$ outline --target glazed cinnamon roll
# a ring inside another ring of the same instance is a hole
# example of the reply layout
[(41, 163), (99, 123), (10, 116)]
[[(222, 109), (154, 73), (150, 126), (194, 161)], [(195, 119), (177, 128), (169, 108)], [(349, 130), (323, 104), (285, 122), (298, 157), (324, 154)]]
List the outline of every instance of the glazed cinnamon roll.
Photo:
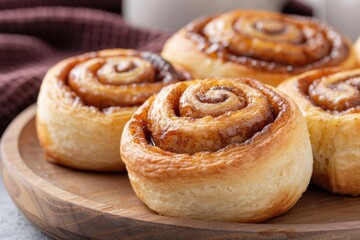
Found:
[(348, 39), (333, 28), (312, 18), (301, 17), (261, 11), (237, 10), (213, 17), (205, 17), (192, 22), (177, 33), (165, 44), (162, 54), (165, 59), (184, 67), (196, 77), (202, 78), (218, 76), (225, 77), (251, 77), (275, 86), (289, 77), (314, 69), (333, 66), (348, 68), (352, 68), (357, 66), (352, 44)]
[(183, 79), (182, 75), (177, 72), (169, 63), (154, 53), (120, 49), (114, 49), (90, 53), (64, 60), (49, 70), (43, 81), (38, 99), (37, 118), (37, 131), (39, 140), (45, 152), (46, 157), (49, 161), (70, 167), (84, 170), (113, 171), (124, 170), (125, 168), (119, 154), (120, 137), (124, 126), (138, 107), (148, 98), (165, 86)]
[(340, 71), (337, 69), (328, 69), (324, 70), (316, 70), (293, 78), (281, 84), (279, 88), (292, 97), (299, 106), (306, 118), (311, 138), (314, 160), (314, 170), (312, 180), (315, 184), (335, 193), (356, 195), (360, 194), (360, 99), (360, 70)]
[(157, 95), (151, 98), (140, 107), (124, 128), (120, 148), (122, 158), (126, 165), (131, 183), (138, 197), (151, 209), (163, 215), (221, 221), (254, 222), (263, 221), (283, 213), (293, 206), (307, 188), (312, 173), (312, 156), (307, 127), (299, 109), (292, 100), (275, 89), (263, 85), (259, 82), (251, 79), (221, 79), (196, 80), (174, 84), (165, 88)]

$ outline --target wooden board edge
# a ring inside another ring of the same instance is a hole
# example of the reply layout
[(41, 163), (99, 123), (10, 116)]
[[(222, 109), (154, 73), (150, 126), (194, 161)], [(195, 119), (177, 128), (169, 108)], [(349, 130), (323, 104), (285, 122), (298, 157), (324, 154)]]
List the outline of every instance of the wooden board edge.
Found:
[[(70, 201), (74, 204), (97, 211), (103, 211), (116, 217), (120, 216), (124, 218), (146, 223), (151, 224), (156, 223), (171, 227), (183, 227), (193, 229), (215, 231), (225, 231), (229, 233), (245, 233), (261, 233), (268, 236), (281, 233), (287, 236), (295, 233), (313, 234), (317, 235), (317, 232), (331, 231), (333, 233), (340, 233), (344, 231), (353, 231), (358, 233), (360, 226), (360, 221), (346, 222), (341, 224), (337, 223), (319, 224), (279, 224), (275, 226), (272, 224), (242, 224), (241, 230), (238, 223), (203, 222), (198, 220), (178, 219), (168, 217), (158, 216), (145, 221), (135, 214), (125, 210), (112, 209), (104, 205), (69, 193), (45, 181), (35, 174), (26, 166), (17, 164), (16, 162), (8, 162), (12, 159), (21, 158), (19, 151), (15, 151), (13, 156), (9, 158), (9, 155), (12, 149), (18, 149), (18, 140), (22, 129), (33, 117), (37, 106), (33, 105), (27, 109), (22, 113), (13, 121), (5, 132), (1, 140), (1, 146), (2, 172), (6, 171), (11, 175), (28, 183), (28, 178), (33, 179), (32, 184), (40, 190), (43, 191), (40, 186), (47, 188), (55, 188), (56, 192), (55, 197), (64, 202)], [(11, 196), (20, 209), (25, 210), (14, 198), (14, 196)], [(25, 171), (25, 173), (20, 174), (19, 171)], [(7, 188), (9, 187), (5, 184)]]

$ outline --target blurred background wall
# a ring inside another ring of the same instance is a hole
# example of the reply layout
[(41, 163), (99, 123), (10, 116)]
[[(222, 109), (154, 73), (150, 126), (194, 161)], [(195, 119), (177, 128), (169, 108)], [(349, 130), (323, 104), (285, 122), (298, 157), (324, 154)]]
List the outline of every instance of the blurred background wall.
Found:
[(336, 27), (353, 40), (356, 39), (360, 31), (357, 23), (360, 22), (360, 0), (297, 0), (295, 1), (281, 0), (186, 0), (123, 0), (122, 5), (124, 15), (127, 21), (134, 25), (149, 28), (175, 31), (198, 16), (212, 14), (237, 8), (250, 9), (262, 9), (274, 11), (300, 14), (303, 15), (312, 15)]
[(175, 31), (198, 16), (217, 13), (230, 10), (235, 8), (254, 9), (261, 9), (273, 11), (292, 13), (303, 15), (311, 15), (324, 21), (336, 27), (352, 39), (355, 40), (359, 33), (359, 28), (357, 22), (360, 22), (360, 0), (0, 0), (0, 10), (20, 8), (27, 8), (39, 6), (58, 6), (81, 7), (101, 9), (106, 11), (124, 15), (127, 21), (137, 26), (148, 28)]

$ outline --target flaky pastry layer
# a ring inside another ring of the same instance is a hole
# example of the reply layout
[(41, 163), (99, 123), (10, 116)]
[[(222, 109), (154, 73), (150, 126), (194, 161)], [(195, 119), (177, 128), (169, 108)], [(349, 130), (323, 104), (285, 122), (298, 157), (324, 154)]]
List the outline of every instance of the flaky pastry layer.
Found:
[(342, 71), (338, 69), (329, 69), (325, 70), (315, 70), (290, 79), (279, 86), (279, 89), (288, 94), (298, 104), (306, 119), (310, 134), (314, 159), (314, 169), (312, 180), (315, 184), (335, 193), (356, 195), (360, 194), (360, 99), (360, 70)]
[(176, 84), (166, 87), (157, 95), (151, 98), (140, 107), (125, 127), (122, 136), (120, 150), (122, 158), (126, 165), (131, 183), (138, 197), (153, 210), (163, 215), (221, 221), (252, 222), (260, 222), (283, 213), (293, 206), (307, 188), (312, 171), (312, 153), (306, 123), (295, 103), (283, 93), (250, 79), (220, 79), (195, 80)]
[(43, 81), (37, 103), (37, 116), (36, 121), (38, 137), (48, 160), (62, 165), (78, 169), (100, 171), (120, 171), (125, 169), (118, 150), (123, 127), (138, 107), (148, 98), (165, 86), (182, 79), (172, 66), (158, 55), (147, 52), (141, 52), (123, 49), (112, 49), (82, 55), (67, 59), (57, 64), (49, 70)]

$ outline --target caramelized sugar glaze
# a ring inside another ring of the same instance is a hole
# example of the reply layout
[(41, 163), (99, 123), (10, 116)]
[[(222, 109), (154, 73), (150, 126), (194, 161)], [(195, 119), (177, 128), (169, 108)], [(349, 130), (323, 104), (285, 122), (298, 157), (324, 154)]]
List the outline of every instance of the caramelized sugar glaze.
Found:
[(122, 50), (117, 52), (109, 54), (104, 51), (96, 53), (89, 53), (79, 57), (75, 57), (68, 62), (58, 76), (58, 80), (64, 83), (68, 88), (69, 92), (74, 93), (78, 102), (88, 106), (92, 106), (103, 109), (115, 106), (124, 107), (140, 106), (144, 101), (167, 85), (184, 79), (184, 77), (175, 70), (171, 64), (156, 54), (148, 52), (139, 52), (131, 50)]
[(360, 128), (360, 69), (344, 71), (340, 69), (330, 68), (331, 69), (314, 70), (292, 78), (280, 85), (278, 88), (288, 94), (298, 105), (302, 111), (306, 119), (310, 134), (314, 158), (314, 170), (312, 178), (314, 183), (332, 192), (336, 193), (356, 195), (360, 195), (360, 177), (359, 173), (360, 165), (360, 140), (359, 136)]
[(122, 49), (110, 49), (73, 57), (62, 61), (49, 70), (43, 81), (38, 99), (37, 118), (37, 127), (39, 139), (48, 160), (70, 167), (86, 170), (94, 170), (113, 171), (124, 170), (125, 166), (122, 162), (119, 153), (120, 137), (125, 124), (140, 105), (147, 99), (167, 85), (184, 80), (183, 74), (176, 71), (173, 66), (161, 57), (153, 53)]
[(230, 13), (219, 16), (203, 18), (187, 26), (188, 31), (187, 36), (198, 45), (198, 49), (213, 57), (217, 57), (243, 64), (261, 70), (279, 72), (289, 72), (300, 73), (314, 68), (334, 66), (342, 62), (349, 55), (349, 50), (341, 34), (334, 29), (313, 19), (302, 17), (298, 17), (275, 14), (257, 14), (257, 15), (242, 13)]
[[(126, 166), (136, 171), (142, 170), (142, 174), (148, 174), (154, 171), (167, 171), (168, 167), (178, 168), (182, 171), (187, 171), (198, 164), (192, 158), (197, 159), (210, 168), (216, 167), (218, 172), (228, 164), (239, 164), (231, 158), (223, 167), (215, 163), (222, 160), (216, 156), (231, 154), (235, 155), (247, 149), (258, 148), (258, 144), (277, 131), (292, 117), (294, 109), (291, 102), (271, 88), (251, 79), (228, 79), (214, 78), (210, 79), (182, 82), (166, 87), (161, 93), (147, 101), (129, 122), (129, 135), (131, 144), (124, 144), (123, 148), (132, 147), (141, 164), (130, 161)], [(155, 159), (159, 159), (157, 155), (172, 157), (167, 160), (157, 161), (155, 169)], [(141, 156), (141, 151), (146, 151)]]
[(336, 114), (360, 113), (360, 71), (354, 71), (348, 74), (338, 73), (338, 70), (330, 69), (325, 70), (319, 71), (311, 75), (298, 79), (296, 84), (298, 89), (303, 95), (307, 99), (315, 106), (319, 107), (326, 111)]
[(333, 67), (353, 68), (358, 66), (352, 44), (349, 40), (335, 29), (312, 18), (302, 17), (268, 12), (247, 10), (237, 10), (212, 17), (204, 17), (189, 24), (168, 40), (164, 47), (162, 54), (167, 60), (182, 65), (199, 78), (214, 77), (250, 77), (271, 85), (277, 86), (282, 81), (292, 76), (314, 69)]
[(129, 178), (136, 194), (147, 206), (163, 215), (222, 221), (251, 222), (260, 222), (283, 213), (293, 206), (305, 190), (310, 180), (312, 169), (312, 153), (306, 123), (295, 103), (283, 93), (250, 78), (211, 78), (203, 80), (195, 80), (177, 83), (166, 87), (143, 104), (124, 127), (120, 147), (120, 153), (128, 171)]

